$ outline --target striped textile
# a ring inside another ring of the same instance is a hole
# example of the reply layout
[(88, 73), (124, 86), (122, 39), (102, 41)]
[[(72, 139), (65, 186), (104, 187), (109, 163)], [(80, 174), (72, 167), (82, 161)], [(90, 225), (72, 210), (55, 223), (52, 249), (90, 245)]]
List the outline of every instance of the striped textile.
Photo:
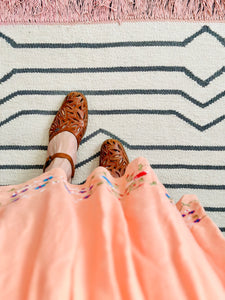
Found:
[(79, 149), (74, 184), (82, 183), (94, 168), (98, 166), (100, 144), (106, 139), (112, 137), (121, 140), (131, 160), (139, 156), (146, 157), (176, 202), (185, 193), (193, 193), (197, 195), (207, 212), (220, 228), (225, 231), (225, 96), (224, 83), (225, 39), (225, 28), (223, 23), (148, 22), (136, 23), (81, 25), (69, 26), (48, 25), (38, 26), (1, 26), (0, 31), (0, 166), (0, 184), (4, 185), (21, 183), (42, 173), (42, 166), (45, 160), (48, 141), (48, 129), (66, 94), (71, 91), (81, 91), (87, 96), (89, 107), (89, 123), (87, 131)]

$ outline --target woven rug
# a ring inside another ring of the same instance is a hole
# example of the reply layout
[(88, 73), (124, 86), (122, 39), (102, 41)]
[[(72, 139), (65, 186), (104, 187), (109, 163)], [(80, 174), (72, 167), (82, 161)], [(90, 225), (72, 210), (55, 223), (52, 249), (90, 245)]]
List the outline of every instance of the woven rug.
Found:
[(98, 166), (99, 150), (102, 142), (108, 138), (116, 138), (122, 142), (131, 160), (141, 155), (147, 158), (159, 177), (176, 201), (185, 193), (193, 193), (197, 195), (209, 215), (224, 233), (225, 229), (225, 93), (224, 87), (225, 29), (223, 22), (159, 22), (150, 22), (122, 23), (78, 25), (1, 25), (0, 31), (0, 184), (4, 185), (21, 183), (42, 173), (42, 167), (45, 160), (48, 141), (48, 129), (66, 94), (72, 91), (80, 91), (86, 95), (89, 106), (89, 122), (87, 131), (79, 149), (74, 184), (82, 183), (93, 169)]

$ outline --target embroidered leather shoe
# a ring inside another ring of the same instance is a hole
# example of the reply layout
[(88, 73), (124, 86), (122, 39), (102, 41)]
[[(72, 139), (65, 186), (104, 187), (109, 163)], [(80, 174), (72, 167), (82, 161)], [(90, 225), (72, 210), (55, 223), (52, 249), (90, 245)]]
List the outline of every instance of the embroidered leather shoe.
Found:
[[(85, 133), (87, 127), (88, 119), (88, 106), (87, 101), (85, 97), (82, 93), (76, 92), (70, 92), (66, 97), (64, 101), (56, 115), (53, 121), (49, 131), (49, 143), (53, 137), (60, 133), (64, 131), (68, 131), (72, 133), (76, 137), (77, 141), (77, 148), (79, 147), (81, 140)], [(72, 158), (68, 155), (64, 153), (56, 153), (52, 156), (48, 157), (44, 166), (43, 171), (48, 167), (54, 158), (59, 157), (68, 159), (71, 165), (72, 169), (72, 178), (74, 177), (75, 167)]]
[(112, 176), (117, 178), (123, 176), (126, 170), (127, 165), (129, 164), (129, 160), (123, 146), (118, 140), (113, 139), (109, 139), (105, 141), (104, 141), (101, 147), (100, 154), (100, 158), (99, 165), (106, 168), (111, 174)]

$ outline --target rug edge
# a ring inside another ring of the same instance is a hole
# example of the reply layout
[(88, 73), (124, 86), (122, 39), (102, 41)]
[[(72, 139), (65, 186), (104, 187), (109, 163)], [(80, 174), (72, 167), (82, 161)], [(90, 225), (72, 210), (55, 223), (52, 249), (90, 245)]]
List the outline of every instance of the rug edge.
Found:
[(147, 21), (212, 21), (225, 22), (225, 1), (211, 0), (207, 1), (197, 0), (158, 0), (154, 1), (150, 0), (87, 0), (79, 1), (64, 0), (63, 2), (55, 1), (49, 4), (49, 1), (43, 1), (14, 0), (10, 1), (3, 1), (0, 5), (0, 24), (4, 25), (11, 24), (65, 24), (88, 23), (101, 23)]

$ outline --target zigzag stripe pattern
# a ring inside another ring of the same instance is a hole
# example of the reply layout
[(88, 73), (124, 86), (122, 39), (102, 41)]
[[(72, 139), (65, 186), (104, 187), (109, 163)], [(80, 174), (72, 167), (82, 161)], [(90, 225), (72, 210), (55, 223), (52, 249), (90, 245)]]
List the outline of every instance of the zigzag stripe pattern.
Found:
[[(149, 150), (153, 151), (155, 150), (168, 151), (173, 151), (177, 150), (182, 151), (225, 151), (225, 146), (202, 146), (190, 145), (192, 146), (186, 145), (131, 145), (126, 142), (127, 141), (122, 140), (117, 136), (105, 130), (100, 128), (101, 129), (97, 130), (87, 137), (83, 138), (80, 144), (85, 144), (91, 139), (101, 133), (105, 133), (109, 137), (114, 138), (118, 140), (123, 143), (126, 147), (127, 148), (131, 150)], [(33, 150), (45, 151), (47, 150), (47, 146), (43, 145), (0, 145), (0, 150), (18, 150), (16, 151)]]
[(112, 48), (123, 47), (185, 47), (193, 41), (198, 37), (204, 33), (207, 33), (216, 38), (221, 45), (225, 46), (225, 39), (220, 35), (214, 31), (210, 29), (210, 27), (204, 24), (200, 30), (186, 38), (182, 42), (170, 41), (152, 41), (132, 42), (134, 41), (126, 42), (102, 43), (18, 43), (14, 40), (8, 36), (1, 32), (0, 33), (0, 37), (8, 43), (11, 47), (19, 49), (23, 48), (38, 48), (38, 49), (42, 48), (46, 49), (47, 48), (61, 49), (70, 48), (109, 48), (114, 47)]
[(205, 80), (203, 80), (196, 76), (189, 70), (185, 67), (173, 66), (174, 67), (162, 66), (146, 66), (138, 67), (134, 66), (126, 67), (118, 66), (120, 67), (116, 67), (106, 68), (105, 67), (99, 68), (55, 68), (42, 69), (40, 68), (30, 68), (14, 69), (0, 79), (0, 84), (10, 79), (13, 75), (20, 74), (44, 73), (45, 74), (63, 73), (64, 74), (69, 73), (67, 74), (76, 73), (97, 73), (128, 72), (179, 72), (183, 73), (198, 84), (203, 87), (205, 87), (210, 84), (211, 81), (222, 75), (225, 71), (225, 67), (223, 67), (217, 71), (211, 76)]
[[(200, 125), (194, 122), (180, 113), (176, 111), (170, 110), (107, 110), (89, 110), (89, 115), (95, 115), (99, 116), (104, 115), (133, 115), (131, 114), (140, 115), (173, 115), (184, 121), (198, 130), (202, 132), (216, 125), (221, 122), (225, 119), (225, 115), (223, 115), (207, 124), (203, 126)], [(57, 111), (53, 111), (33, 110), (22, 110), (24, 111), (19, 111), (15, 114), (12, 115), (6, 119), (0, 122), (0, 127), (1, 127), (15, 119), (22, 116), (27, 115), (54, 115), (58, 112)]]
[[(183, 192), (196, 193), (208, 214), (218, 216), (218, 227), (225, 233), (225, 222), (221, 216), (224, 211), (225, 146), (224, 136), (225, 124), (225, 111), (224, 64), (225, 30), (221, 23), (206, 25), (178, 23), (160, 25), (156, 28), (152, 23), (145, 23), (145, 31), (134, 32), (137, 24), (130, 24), (129, 33), (120, 27), (115, 30), (109, 29), (116, 24), (110, 24), (105, 35), (96, 37), (94, 27), (90, 26), (90, 32), (87, 37), (83, 33), (84, 27), (77, 27), (76, 32), (67, 27), (69, 33), (57, 30), (55, 26), (47, 26), (45, 36), (37, 39), (34, 29), (21, 28), (20, 32), (15, 28), (2, 28), (0, 34), (0, 56), (3, 63), (0, 72), (0, 185), (7, 185), (27, 180), (40, 174), (45, 160), (48, 140), (48, 129), (65, 95), (74, 90), (79, 91), (86, 95), (89, 105), (89, 125), (85, 136), (81, 142), (78, 154), (75, 183), (81, 185), (94, 168), (98, 166), (100, 144), (107, 138), (115, 138), (121, 141), (125, 147), (131, 160), (138, 156), (145, 156), (174, 199), (178, 200)], [(76, 37), (81, 35), (82, 41)]]
[[(105, 96), (109, 95), (113, 96), (122, 95), (177, 95), (181, 96), (186, 100), (187, 100), (191, 103), (201, 108), (205, 108), (213, 104), (225, 96), (225, 90), (220, 93), (204, 103), (202, 103), (181, 90), (154, 90), (132, 89), (130, 90), (81, 90), (82, 93), (88, 96)], [(46, 90), (20, 90), (10, 94), (4, 98), (0, 99), (0, 106), (9, 101), (19, 96), (30, 95), (63, 95), (63, 96), (69, 93), (70, 91), (69, 90), (65, 91), (59, 91), (55, 90), (50, 91)]]

